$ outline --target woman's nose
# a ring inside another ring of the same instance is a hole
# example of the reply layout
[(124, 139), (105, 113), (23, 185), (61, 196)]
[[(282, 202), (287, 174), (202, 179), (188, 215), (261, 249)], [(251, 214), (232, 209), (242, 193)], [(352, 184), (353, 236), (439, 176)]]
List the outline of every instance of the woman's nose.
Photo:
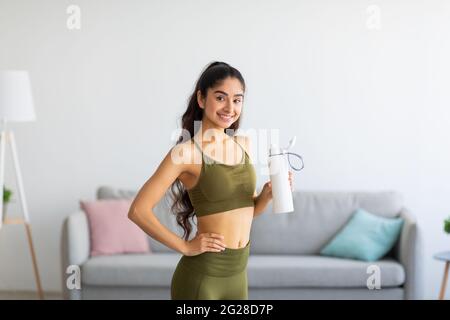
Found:
[(233, 110), (233, 106), (232, 104), (228, 99), (225, 105), (225, 109), (224, 110), (228, 112), (234, 111)]

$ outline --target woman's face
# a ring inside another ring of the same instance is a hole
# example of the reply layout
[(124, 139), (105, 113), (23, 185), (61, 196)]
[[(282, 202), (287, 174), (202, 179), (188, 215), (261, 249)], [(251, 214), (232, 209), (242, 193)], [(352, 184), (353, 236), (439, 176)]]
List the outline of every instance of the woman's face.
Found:
[(200, 91), (197, 92), (197, 98), (199, 106), (204, 109), (203, 121), (206, 120), (211, 123), (212, 126), (218, 128), (228, 128), (239, 118), (243, 104), (244, 94), (242, 86), (238, 79), (229, 77), (223, 80), (222, 83), (213, 88), (209, 88), (207, 92), (206, 99), (202, 97)]

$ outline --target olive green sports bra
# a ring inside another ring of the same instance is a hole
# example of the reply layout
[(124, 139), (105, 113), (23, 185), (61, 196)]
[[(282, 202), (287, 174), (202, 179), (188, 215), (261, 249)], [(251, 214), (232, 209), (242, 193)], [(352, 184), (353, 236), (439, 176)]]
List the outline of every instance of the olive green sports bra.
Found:
[(254, 207), (254, 202), (253, 197), (256, 185), (256, 175), (254, 167), (252, 163), (250, 163), (248, 155), (241, 145), (236, 142), (243, 151), (243, 157), (239, 164), (233, 165), (229, 165), (220, 163), (205, 155), (200, 147), (194, 140), (194, 143), (202, 155), (202, 165), (201, 172), (196, 185), (192, 188), (188, 190), (189, 197), (194, 209), (194, 213), (198, 216), (202, 216), (244, 207)]

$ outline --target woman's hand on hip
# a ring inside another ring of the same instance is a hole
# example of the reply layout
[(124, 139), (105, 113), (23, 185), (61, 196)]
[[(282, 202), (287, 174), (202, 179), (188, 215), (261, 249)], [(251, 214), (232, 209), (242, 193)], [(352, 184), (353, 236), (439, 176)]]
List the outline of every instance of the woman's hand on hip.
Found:
[(191, 240), (186, 242), (186, 247), (184, 255), (189, 256), (193, 256), (201, 254), (205, 252), (220, 252), (225, 250), (226, 246), (222, 241), (224, 238), (224, 236), (219, 234), (209, 232), (200, 234), (197, 232), (196, 236)]

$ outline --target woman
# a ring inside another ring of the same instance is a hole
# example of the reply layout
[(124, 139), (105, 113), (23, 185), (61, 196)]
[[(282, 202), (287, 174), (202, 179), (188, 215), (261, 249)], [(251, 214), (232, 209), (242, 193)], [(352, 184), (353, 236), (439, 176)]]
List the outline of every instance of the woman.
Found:
[[(239, 128), (239, 120), (241, 115), (245, 90), (245, 83), (240, 71), (223, 62), (212, 62), (203, 72), (198, 80), (186, 111), (182, 118), (182, 128), (189, 133), (189, 138), (185, 142), (182, 135), (177, 143), (167, 154), (155, 172), (137, 193), (129, 212), (129, 218), (154, 239), (183, 254), (175, 270), (171, 283), (171, 299), (248, 299), (247, 266), (250, 244), (250, 231), (253, 218), (263, 212), (272, 197), (270, 181), (265, 183), (260, 194), (256, 193), (256, 179), (255, 170), (249, 157), (250, 140), (245, 136), (228, 135)], [(171, 209), (176, 215), (177, 222), (185, 231), (182, 239), (162, 225), (151, 211), (164, 195), (170, 186), (174, 197), (174, 202)], [(194, 214), (197, 218), (197, 234), (189, 241), (192, 228), (190, 221)], [(292, 186), (292, 177), (290, 171), (288, 178)], [(195, 133), (195, 127), (200, 127)]]

